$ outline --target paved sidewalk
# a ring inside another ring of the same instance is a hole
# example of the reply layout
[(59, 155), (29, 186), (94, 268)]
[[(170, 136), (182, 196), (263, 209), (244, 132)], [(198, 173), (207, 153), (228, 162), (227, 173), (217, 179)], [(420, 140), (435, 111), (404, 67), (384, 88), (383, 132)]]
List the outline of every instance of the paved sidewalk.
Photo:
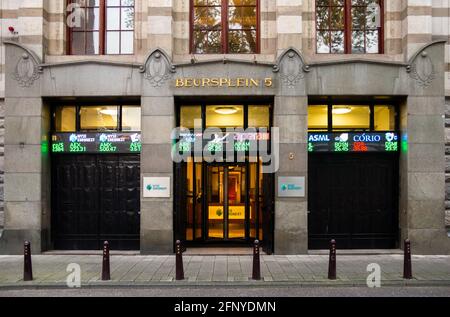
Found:
[(450, 286), (450, 256), (413, 256), (413, 280), (406, 281), (402, 279), (403, 256), (395, 254), (383, 255), (337, 255), (337, 281), (327, 280), (328, 255), (261, 256), (261, 271), (263, 281), (251, 281), (252, 257), (247, 255), (239, 256), (184, 256), (185, 281), (175, 281), (175, 256), (147, 256), (111, 255), (111, 282), (100, 282), (102, 257), (98, 255), (37, 255), (32, 257), (34, 282), (23, 282), (23, 256), (0, 256), (0, 288), (29, 287), (65, 287), (69, 272), (65, 272), (69, 263), (78, 263), (81, 268), (82, 287), (112, 286), (133, 287), (157, 285), (163, 286), (198, 285), (251, 285), (298, 284), (308, 286), (314, 285), (323, 286), (331, 285), (346, 286), (366, 285), (368, 263), (378, 263), (382, 268), (382, 285)]

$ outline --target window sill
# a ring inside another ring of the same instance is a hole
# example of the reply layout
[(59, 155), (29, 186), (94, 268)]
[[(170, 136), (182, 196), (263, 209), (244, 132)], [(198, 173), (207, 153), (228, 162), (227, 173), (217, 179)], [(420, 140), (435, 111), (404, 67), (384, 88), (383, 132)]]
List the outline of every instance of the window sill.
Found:
[(145, 57), (137, 55), (46, 55), (45, 59), (47, 63), (51, 64), (56, 63), (72, 62), (83, 61), (105, 61), (123, 63), (142, 63)]

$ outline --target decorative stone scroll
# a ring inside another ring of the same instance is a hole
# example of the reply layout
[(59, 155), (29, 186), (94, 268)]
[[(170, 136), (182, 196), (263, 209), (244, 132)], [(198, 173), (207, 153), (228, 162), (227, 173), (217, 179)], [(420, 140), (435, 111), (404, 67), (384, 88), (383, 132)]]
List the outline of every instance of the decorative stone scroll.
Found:
[(13, 74), (13, 78), (18, 82), (20, 87), (31, 87), (34, 83), (40, 76), (39, 69), (38, 65), (34, 62), (33, 58), (27, 53), (23, 53), (16, 66)]
[(305, 76), (305, 72), (309, 72), (309, 67), (305, 63), (300, 53), (296, 49), (291, 48), (281, 55), (278, 61), (277, 65), (274, 66), (274, 72), (279, 72), (280, 81), (289, 88), (294, 88)]
[(171, 78), (173, 73), (175, 73), (175, 67), (171, 63), (167, 55), (161, 49), (155, 49), (149, 56), (145, 64), (141, 69), (144, 74), (145, 79), (147, 79), (152, 87), (161, 87)]
[(433, 63), (427, 52), (425, 50), (417, 56), (412, 64), (408, 68), (409, 73), (410, 71), (410, 76), (416, 81), (419, 86), (426, 87), (430, 86), (435, 78), (436, 74)]

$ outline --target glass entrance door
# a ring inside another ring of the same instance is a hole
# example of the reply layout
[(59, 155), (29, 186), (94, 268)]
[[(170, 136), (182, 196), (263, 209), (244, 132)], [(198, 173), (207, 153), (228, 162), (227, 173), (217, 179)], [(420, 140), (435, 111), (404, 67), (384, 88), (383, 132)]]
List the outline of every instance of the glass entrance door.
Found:
[(222, 165), (218, 166), (207, 166), (207, 231), (209, 240), (219, 239), (223, 240), (246, 239), (246, 227), (248, 216), (246, 189), (246, 170), (245, 166), (233, 165)]

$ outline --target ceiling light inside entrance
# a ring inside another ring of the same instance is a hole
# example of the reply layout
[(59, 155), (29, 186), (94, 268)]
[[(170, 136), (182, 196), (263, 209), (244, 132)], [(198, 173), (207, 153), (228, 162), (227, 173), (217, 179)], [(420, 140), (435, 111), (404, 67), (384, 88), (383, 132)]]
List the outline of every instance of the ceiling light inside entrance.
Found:
[(103, 109), (99, 111), (100, 113), (104, 115), (117, 116), (117, 110), (109, 109)]
[(221, 107), (216, 107), (214, 111), (219, 114), (224, 115), (229, 115), (237, 113), (240, 110), (235, 107), (229, 106), (219, 106)]
[(352, 111), (351, 107), (334, 107), (332, 111), (333, 114), (340, 115), (347, 114), (351, 112)]

